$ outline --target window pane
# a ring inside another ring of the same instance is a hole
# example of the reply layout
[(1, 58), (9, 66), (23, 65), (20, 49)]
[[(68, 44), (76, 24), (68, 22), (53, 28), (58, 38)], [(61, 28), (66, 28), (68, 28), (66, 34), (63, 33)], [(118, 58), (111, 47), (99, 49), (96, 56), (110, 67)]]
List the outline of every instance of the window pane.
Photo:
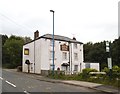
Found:
[(86, 63), (85, 66), (86, 68), (90, 68), (90, 64), (88, 63)]
[(78, 65), (74, 65), (74, 71), (78, 71)]
[(78, 54), (76, 53), (74, 53), (74, 60), (78, 60)]
[(74, 48), (77, 49), (77, 43), (74, 43)]
[[(50, 59), (53, 59), (53, 51), (50, 51)], [(54, 57), (55, 57), (55, 50), (54, 52)], [(54, 59), (55, 59), (55, 58), (54, 58)]]
[(65, 52), (63, 52), (63, 56), (62, 54), (63, 60), (67, 60), (67, 53)]
[[(50, 68), (50, 70), (53, 70), (53, 65), (51, 63)], [(55, 66), (54, 64), (54, 68), (55, 70)]]

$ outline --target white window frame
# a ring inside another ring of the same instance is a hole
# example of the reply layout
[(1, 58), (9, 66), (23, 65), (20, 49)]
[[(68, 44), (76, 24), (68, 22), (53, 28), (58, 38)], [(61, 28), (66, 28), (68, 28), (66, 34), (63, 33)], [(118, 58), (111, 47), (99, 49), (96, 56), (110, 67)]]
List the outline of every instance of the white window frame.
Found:
[(62, 55), (62, 60), (67, 60), (67, 52), (63, 52)]
[(74, 65), (74, 71), (78, 71), (78, 65)]
[(74, 49), (77, 49), (77, 43), (74, 43)]
[[(51, 58), (49, 59), (53, 59), (53, 51), (50, 51), (49, 57)], [(55, 58), (55, 50), (54, 52), (54, 60)]]
[[(53, 64), (50, 64), (50, 70), (53, 70)], [(55, 70), (55, 66), (54, 64), (54, 68)]]
[(86, 63), (85, 66), (85, 68), (91, 68), (90, 63)]
[(78, 61), (78, 53), (74, 53), (74, 60), (77, 61)]

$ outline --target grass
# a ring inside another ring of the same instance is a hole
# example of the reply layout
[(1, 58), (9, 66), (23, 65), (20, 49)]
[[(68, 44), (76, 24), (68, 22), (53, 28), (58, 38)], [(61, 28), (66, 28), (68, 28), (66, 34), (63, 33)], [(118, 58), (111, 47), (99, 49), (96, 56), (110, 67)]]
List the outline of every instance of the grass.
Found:
[(54, 79), (68, 80), (73, 80), (82, 81), (86, 81), (96, 83), (105, 84), (103, 85), (108, 85), (116, 87), (119, 87), (120, 89), (120, 80), (116, 80), (115, 78), (111, 78), (111, 80), (109, 76), (104, 76), (106, 75), (102, 76), (99, 76), (99, 75), (95, 78), (89, 75), (88, 75), (81, 73), (82, 74), (74, 75), (68, 75), (58, 74), (60, 75), (55, 74), (53, 77), (53, 75), (49, 75), (48, 77)]

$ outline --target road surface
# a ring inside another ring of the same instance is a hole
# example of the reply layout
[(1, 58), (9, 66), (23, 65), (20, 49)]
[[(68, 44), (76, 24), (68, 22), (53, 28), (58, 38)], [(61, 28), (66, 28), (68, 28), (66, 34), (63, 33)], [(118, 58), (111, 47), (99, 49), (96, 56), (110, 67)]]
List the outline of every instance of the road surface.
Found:
[[(79, 94), (86, 94), (84, 93), (88, 94), (88, 92), (91, 92), (91, 94), (106, 94), (102, 92), (101, 92), (91, 89), (83, 87), (76, 86), (64, 84), (62, 83), (54, 83), (42, 81), (36, 79), (31, 77), (28, 77), (29, 74), (25, 74), (17, 72), (15, 72), (7, 70), (3, 70), (2, 73), (2, 77), (0, 77), (0, 80), (2, 80), (2, 90), (3, 94), (6, 92), (13, 92), (11, 93), (10, 94), (12, 94), (13, 94), (14, 91), (14, 94), (16, 94), (18, 93), (16, 92), (20, 92), (20, 94), (35, 94), (33, 93), (41, 94), (42, 92), (48, 94), (55, 94), (55, 92), (64, 92), (59, 94), (70, 94), (74, 93), (75, 94), (75, 92)], [(10, 93), (7, 93), (8, 94), (9, 94)]]

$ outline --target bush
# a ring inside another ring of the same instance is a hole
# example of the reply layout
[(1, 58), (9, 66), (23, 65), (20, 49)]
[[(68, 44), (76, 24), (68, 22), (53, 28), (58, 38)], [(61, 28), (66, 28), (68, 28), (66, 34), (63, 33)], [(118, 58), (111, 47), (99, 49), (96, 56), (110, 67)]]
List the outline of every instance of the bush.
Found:
[(104, 67), (105, 68), (101, 71), (108, 73), (107, 74), (109, 73), (109, 69), (106, 67)]
[(17, 69), (18, 72), (22, 72), (22, 66), (18, 66)]
[(85, 72), (85, 74), (89, 74), (91, 72), (98, 72), (96, 69), (86, 68), (82, 70), (84, 75)]
[(90, 77), (89, 73), (92, 72), (98, 72), (96, 69), (86, 68), (81, 71), (83, 71), (82, 76), (84, 79), (90, 78)]

